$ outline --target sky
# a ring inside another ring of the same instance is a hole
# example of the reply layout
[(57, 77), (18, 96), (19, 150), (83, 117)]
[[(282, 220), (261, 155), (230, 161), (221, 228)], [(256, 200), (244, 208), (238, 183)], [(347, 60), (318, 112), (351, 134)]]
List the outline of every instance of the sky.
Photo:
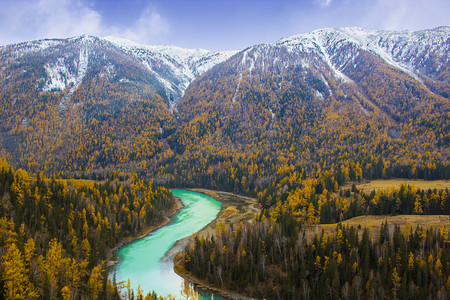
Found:
[(215, 51), (238, 50), (260, 43), (272, 43), (282, 38), (327, 27), (355, 26), (370, 30), (384, 29), (401, 30), (417, 30), (450, 25), (450, 0), (216, 0), (43, 0), (0, 0), (0, 45), (46, 38), (65, 38), (85, 34), (97, 36), (115, 36), (125, 38), (139, 43), (152, 45), (169, 44), (187, 48), (201, 48)]

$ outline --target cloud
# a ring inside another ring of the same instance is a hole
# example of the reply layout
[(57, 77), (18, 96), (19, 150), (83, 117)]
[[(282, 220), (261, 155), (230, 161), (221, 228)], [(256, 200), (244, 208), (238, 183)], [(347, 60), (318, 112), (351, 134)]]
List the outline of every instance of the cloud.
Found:
[(368, 10), (370, 13), (366, 14), (364, 18), (363, 24), (369, 27), (380, 29), (389, 29), (396, 30), (405, 29), (416, 30), (445, 25), (449, 25), (448, 18), (450, 11), (448, 4), (448, 0), (430, 0), (426, 1), (418, 0), (398, 0), (394, 1), (388, 0), (379, 0), (371, 2)]
[(18, 0), (14, 1), (4, 0), (0, 0), (0, 26), (2, 29), (0, 32), (0, 45), (17, 42), (45, 38), (64, 38), (84, 34), (88, 34), (98, 36), (115, 35), (133, 40), (137, 42), (141, 42), (160, 41), (169, 32), (169, 24), (156, 10), (149, 7), (143, 11), (141, 15), (134, 23), (129, 26), (113, 26), (106, 24), (105, 19), (101, 14), (80, 0)]
[(111, 34), (116, 36), (126, 38), (138, 42), (154, 44), (161, 40), (161, 38), (169, 32), (169, 25), (167, 21), (153, 8), (147, 7), (143, 12), (137, 21), (129, 28), (114, 28), (111, 33)]
[(327, 7), (331, 4), (332, 0), (316, 0), (320, 5), (322, 8), (326, 8)]
[(57, 38), (68, 37), (85, 33), (96, 35), (103, 31), (102, 18), (100, 14), (79, 2), (68, 0), (45, 0), (31, 1), (20, 0), (16, 1), (9, 1), (6, 3), (1, 3), (2, 9), (0, 13), (0, 25), (3, 29), (0, 35), (0, 40), (1, 44), (39, 38)]

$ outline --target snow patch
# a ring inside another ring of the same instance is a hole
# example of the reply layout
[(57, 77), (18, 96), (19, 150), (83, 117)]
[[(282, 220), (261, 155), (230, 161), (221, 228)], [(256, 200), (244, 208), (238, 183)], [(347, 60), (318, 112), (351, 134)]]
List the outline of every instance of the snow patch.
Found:
[(54, 91), (61, 91), (65, 90), (67, 86), (71, 85), (70, 93), (72, 93), (81, 83), (86, 73), (88, 65), (89, 59), (89, 55), (87, 47), (81, 49), (78, 57), (78, 61), (73, 62), (76, 68), (76, 73), (69, 71), (70, 62), (66, 61), (64, 58), (60, 57), (54, 62), (51, 62), (44, 65), (47, 75), (47, 79), (42, 90), (47, 92)]
[(318, 99), (323, 101), (324, 99), (324, 97), (322, 93), (320, 93), (317, 89), (315, 92), (316, 99), (317, 97)]
[(89, 53), (87, 47), (84, 47), (84, 48), (80, 50), (79, 57), (77, 65), (77, 74), (75, 79), (75, 83), (72, 87), (70, 92), (72, 93), (81, 83), (85, 76), (87, 70), (89, 59)]
[(76, 80), (75, 76), (70, 73), (63, 58), (58, 58), (55, 63), (48, 63), (44, 65), (48, 78), (42, 90), (48, 92), (53, 91), (61, 91), (65, 89), (69, 84), (74, 84)]
[(203, 49), (187, 49), (175, 46), (165, 45), (156, 46), (139, 44), (125, 39), (109, 36), (104, 39), (127, 53), (132, 55), (142, 64), (146, 66), (163, 86), (166, 90), (166, 95), (172, 110), (179, 99), (183, 96), (186, 89), (193, 80), (216, 65), (226, 60), (238, 52), (237, 51), (215, 52)]
[[(380, 58), (387, 63), (409, 74), (417, 79), (417, 65), (425, 64), (429, 52), (442, 57), (448, 56), (450, 49), (450, 44), (447, 42), (450, 35), (450, 27), (446, 26), (433, 29), (413, 32), (409, 31), (388, 31), (384, 30), (372, 31), (354, 27), (332, 28), (319, 29), (312, 32), (281, 39), (273, 44), (283, 46), (291, 52), (297, 52), (311, 53), (321, 55), (329, 66), (331, 67), (338, 77), (345, 79), (340, 71), (348, 63), (355, 58), (358, 54), (357, 50), (364, 50)], [(350, 49), (340, 53), (339, 50), (350, 45)], [(340, 65), (336, 65), (337, 54), (339, 54)], [(422, 57), (421, 61), (416, 61), (418, 57)], [(357, 66), (353, 64), (354, 69)]]
[(365, 115), (368, 115), (369, 113), (365, 108), (361, 106), (361, 109)]
[(22, 119), (21, 126), (23, 128), (27, 128), (28, 126), (28, 119), (29, 118), (25, 117)]
[(271, 113), (271, 121), (273, 121), (273, 120), (275, 116), (275, 115), (272, 110), (273, 109), (269, 108), (269, 112)]
[(232, 101), (230, 105), (230, 110), (232, 109), (233, 103), (237, 102), (236, 101), (236, 98), (239, 91), (243, 75), (243, 70), (245, 67), (246, 62), (248, 55), (248, 50), (244, 52), (242, 58), (241, 63), (238, 68), (239, 70), (239, 77), (234, 94), (232, 98)]
[(325, 61), (333, 71), (335, 75), (343, 81), (346, 82), (351, 82), (351, 81), (348, 77), (338, 70), (332, 62), (328, 53), (323, 44), (323, 41), (321, 41), (317, 44), (320, 49), (321, 54), (322, 54)]
[(242, 72), (241, 70), (239, 77), (238, 82), (236, 86), (235, 92), (232, 98), (232, 102), (230, 108), (231, 110), (232, 108), (232, 104), (236, 102), (236, 98), (239, 91), (240, 86), (242, 78)]
[[(102, 78), (107, 77), (105, 78), (112, 79), (114, 77), (115, 73), (115, 66), (111, 64), (108, 64), (102, 71), (99, 76)], [(122, 78), (118, 81), (121, 83), (124, 78)]]

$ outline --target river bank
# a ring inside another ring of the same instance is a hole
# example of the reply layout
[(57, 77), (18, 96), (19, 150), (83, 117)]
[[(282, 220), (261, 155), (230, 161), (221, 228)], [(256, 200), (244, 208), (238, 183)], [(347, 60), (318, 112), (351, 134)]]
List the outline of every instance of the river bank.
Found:
[[(211, 197), (222, 203), (222, 207), (216, 219), (211, 222), (204, 228), (197, 233), (198, 237), (205, 236), (210, 236), (215, 233), (217, 225), (221, 223), (228, 224), (232, 223), (237, 224), (254, 220), (260, 211), (257, 207), (257, 203), (256, 199), (226, 192), (216, 191), (196, 188), (198, 189), (186, 189), (195, 192), (201, 193)], [(161, 261), (166, 261), (174, 257), (178, 253), (180, 252), (193, 241), (193, 236), (189, 236), (176, 242), (176, 243), (166, 254)]]
[(164, 214), (164, 219), (161, 223), (154, 225), (146, 226), (138, 235), (134, 236), (124, 237), (121, 241), (108, 251), (107, 255), (108, 267), (115, 265), (118, 261), (114, 259), (114, 254), (116, 251), (130, 243), (143, 238), (148, 235), (154, 231), (167, 225), (170, 223), (172, 218), (179, 213), (179, 212), (184, 206), (181, 200), (177, 197), (173, 196), (174, 200), (174, 206)]
[[(167, 251), (179, 240), (192, 235), (198, 232), (217, 217), (221, 209), (222, 205), (219, 201), (205, 194), (185, 190), (173, 189), (172, 194), (182, 200), (184, 206), (177, 215), (173, 217), (171, 222), (165, 226), (140, 239), (128, 244), (117, 250), (114, 254), (118, 263), (111, 267), (109, 271), (109, 276), (115, 277), (117, 282), (130, 280), (133, 288), (140, 287), (145, 293), (154, 291), (159, 295), (171, 295), (179, 299), (183, 299), (183, 287), (184, 279), (175, 273), (172, 259), (165, 261), (161, 261)], [(218, 296), (217, 299), (224, 300)]]
[[(221, 223), (228, 224), (232, 223), (237, 225), (241, 222), (252, 222), (260, 212), (258, 208), (256, 199), (225, 192), (207, 190), (203, 189), (189, 189), (192, 191), (205, 194), (213, 198), (222, 203), (222, 207), (216, 219), (211, 222), (196, 234), (198, 236), (210, 236), (216, 233), (216, 227)], [(184, 267), (184, 257), (182, 254), (183, 249), (193, 241), (193, 235), (178, 241), (166, 254), (163, 259), (173, 259), (175, 273), (182, 277), (189, 282), (197, 286), (199, 289), (211, 291), (228, 299), (251, 299), (235, 292), (224, 289), (210, 284), (197, 278), (186, 271)]]
[(175, 254), (174, 261), (174, 269), (177, 274), (182, 277), (189, 282), (194, 284), (198, 289), (209, 291), (226, 298), (236, 300), (240, 299), (245, 300), (253, 300), (253, 298), (250, 298), (236, 292), (227, 290), (226, 289), (214, 286), (209, 283), (205, 281), (201, 280), (187, 272), (184, 267), (184, 258), (182, 252)]

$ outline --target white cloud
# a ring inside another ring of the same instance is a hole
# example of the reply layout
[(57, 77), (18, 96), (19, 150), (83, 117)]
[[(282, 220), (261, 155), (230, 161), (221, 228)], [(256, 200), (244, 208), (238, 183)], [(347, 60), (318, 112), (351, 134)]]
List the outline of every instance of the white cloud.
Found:
[(126, 38), (138, 42), (153, 44), (158, 43), (162, 36), (166, 35), (169, 31), (169, 25), (167, 21), (153, 8), (147, 7), (143, 12), (138, 20), (134, 24), (131, 28), (114, 28), (111, 33), (111, 34), (116, 36)]
[(322, 8), (326, 8), (327, 7), (331, 4), (332, 0), (316, 0), (320, 5)]
[(419, 0), (398, 0), (394, 1), (390, 0), (378, 0), (372, 2), (368, 10), (370, 12), (364, 18), (363, 24), (368, 27), (380, 29), (394, 29), (392, 30), (405, 29), (416, 30), (445, 25), (449, 25), (448, 18), (450, 11), (448, 3), (448, 0), (429, 0), (425, 1)]
[(105, 20), (99, 12), (93, 9), (83, 2), (79, 0), (18, 0), (14, 1), (4, 0), (0, 0), (0, 29), (0, 45), (17, 42), (45, 38), (64, 38), (83, 34), (87, 34), (99, 36), (115, 35), (133, 40), (137, 42), (160, 42), (169, 30), (168, 22), (154, 9), (148, 8), (144, 10), (140, 17), (131, 26), (125, 27), (112, 26), (105, 24)]

